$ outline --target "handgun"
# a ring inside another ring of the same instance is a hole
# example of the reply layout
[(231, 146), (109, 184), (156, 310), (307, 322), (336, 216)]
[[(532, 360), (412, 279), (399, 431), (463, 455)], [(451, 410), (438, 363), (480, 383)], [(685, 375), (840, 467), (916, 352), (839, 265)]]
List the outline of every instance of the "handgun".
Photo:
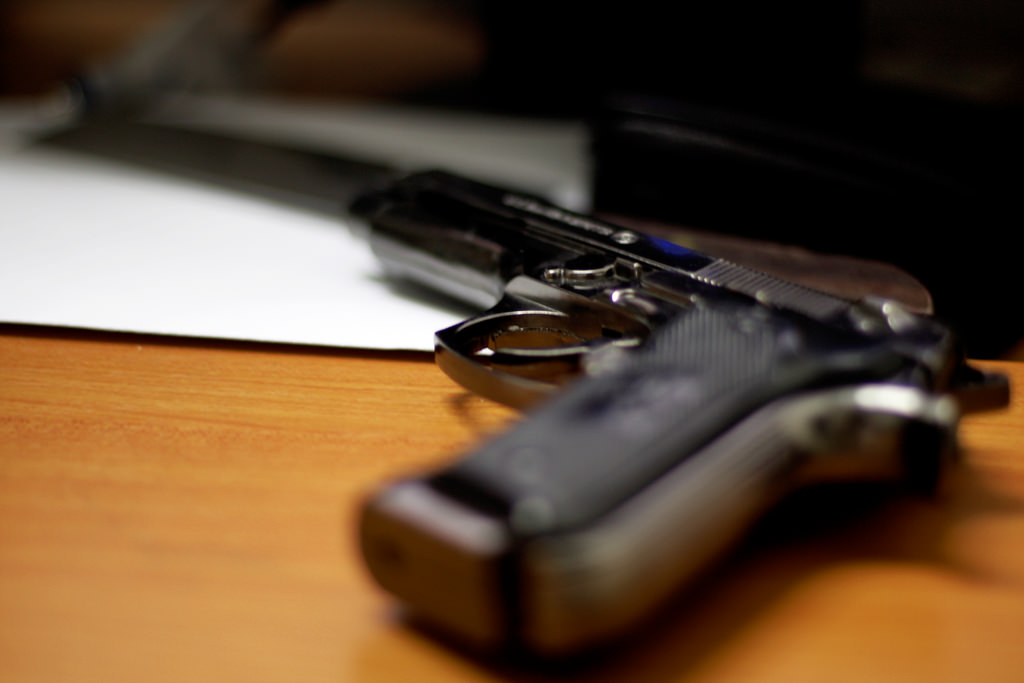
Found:
[(386, 272), (472, 303), (486, 312), (436, 334), (436, 362), (452, 379), (479, 395), (525, 410), (512, 427), (436, 470), (389, 482), (366, 500), (358, 523), (361, 552), (371, 576), (423, 623), (474, 648), (562, 658), (623, 637), (714, 566), (770, 507), (798, 488), (825, 482), (890, 482), (930, 491), (956, 454), (959, 415), (1007, 405), (1010, 390), (1005, 377), (969, 366), (954, 331), (933, 317), (909, 312), (889, 299), (853, 301), (788, 282), (629, 228), (561, 208), (537, 197), (486, 185), (436, 170), (409, 175), (360, 196), (351, 206)]

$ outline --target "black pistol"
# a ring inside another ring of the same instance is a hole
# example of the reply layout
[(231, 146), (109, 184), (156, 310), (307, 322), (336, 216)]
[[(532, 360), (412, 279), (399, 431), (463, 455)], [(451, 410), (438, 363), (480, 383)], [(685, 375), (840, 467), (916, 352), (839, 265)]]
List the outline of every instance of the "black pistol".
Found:
[(928, 490), (955, 454), (960, 413), (1004, 406), (1010, 394), (1006, 379), (970, 368), (952, 329), (883, 299), (851, 301), (787, 282), (664, 240), (554, 206), (541, 199), (480, 184), (438, 171), (408, 176), (358, 199), (351, 209), (367, 223), (370, 244), (388, 272), (489, 308), (485, 313), (436, 334), (437, 362), (452, 378), (474, 392), (528, 411), (515, 427), (438, 471), (387, 484), (362, 509), (360, 539), (363, 555), (373, 577), (422, 619), (476, 646), (557, 656), (579, 652), (626, 632), (718, 559), (768, 507), (799, 486), (826, 481), (897, 481)]

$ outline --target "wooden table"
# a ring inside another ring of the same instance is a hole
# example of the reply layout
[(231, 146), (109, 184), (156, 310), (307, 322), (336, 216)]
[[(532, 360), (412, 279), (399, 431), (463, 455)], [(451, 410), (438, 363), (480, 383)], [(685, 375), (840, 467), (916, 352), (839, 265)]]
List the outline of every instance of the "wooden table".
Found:
[[(0, 326), (0, 682), (325, 681), (434, 681), (543, 680), (549, 676), (478, 661), (438, 644), (397, 619), (390, 601), (367, 579), (354, 548), (354, 515), (361, 497), (383, 480), (439, 462), (515, 417), (510, 411), (467, 394), (448, 381), (425, 355), (336, 351)], [(734, 681), (986, 681), (1024, 681), (1024, 452), (1024, 405), (1017, 398), (1009, 411), (970, 417), (963, 426), (964, 462), (936, 499), (884, 498), (819, 511), (806, 505), (787, 516), (810, 524), (771, 523), (710, 581), (623, 649), (592, 665), (558, 673), (572, 680)], [(1018, 384), (1024, 380), (1024, 364), (996, 364)]]

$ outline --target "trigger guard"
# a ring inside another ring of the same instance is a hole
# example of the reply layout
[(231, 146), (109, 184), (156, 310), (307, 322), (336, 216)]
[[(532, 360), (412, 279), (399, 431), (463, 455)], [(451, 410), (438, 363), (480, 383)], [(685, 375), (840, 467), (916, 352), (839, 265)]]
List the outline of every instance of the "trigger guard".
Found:
[[(455, 381), (474, 393), (515, 408), (525, 408), (537, 402), (580, 372), (582, 359), (594, 350), (608, 345), (635, 346), (641, 341), (637, 338), (588, 338), (570, 329), (568, 315), (559, 311), (542, 309), (520, 310), (499, 310), (439, 331), (435, 336), (435, 355), (438, 366)], [(509, 341), (526, 341), (527, 346), (502, 345), (502, 337)]]

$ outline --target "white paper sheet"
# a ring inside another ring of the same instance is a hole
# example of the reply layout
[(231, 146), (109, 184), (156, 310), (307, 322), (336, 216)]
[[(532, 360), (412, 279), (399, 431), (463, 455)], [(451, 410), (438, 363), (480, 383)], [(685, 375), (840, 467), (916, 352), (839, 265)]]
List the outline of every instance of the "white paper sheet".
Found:
[[(329, 218), (185, 180), (56, 151), (8, 144), (0, 157), (0, 321), (109, 330), (376, 349), (431, 350), (433, 333), (466, 317), (468, 310), (396, 287), (383, 278), (367, 246), (351, 235), (342, 218)], [(571, 200), (582, 188), (582, 134), (575, 128), (492, 119), (363, 107), (317, 109), (234, 102), (205, 108), (205, 121), (216, 128), (323, 143), (326, 150), (346, 143), (385, 151), (377, 159), (413, 165), (429, 161), (496, 181), (502, 174), (519, 185), (533, 180)]]

